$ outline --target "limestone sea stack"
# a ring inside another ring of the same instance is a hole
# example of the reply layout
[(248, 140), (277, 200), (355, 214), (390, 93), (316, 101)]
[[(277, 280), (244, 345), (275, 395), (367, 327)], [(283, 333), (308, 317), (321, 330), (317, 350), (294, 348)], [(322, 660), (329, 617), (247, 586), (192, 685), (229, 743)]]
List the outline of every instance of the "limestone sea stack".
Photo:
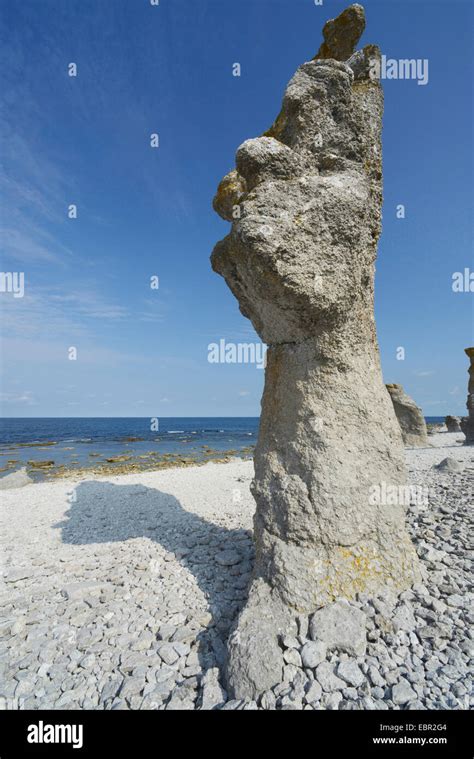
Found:
[(466, 406), (468, 411), (468, 417), (463, 417), (461, 424), (461, 428), (465, 435), (465, 445), (474, 445), (474, 347), (465, 348), (466, 355), (470, 358), (470, 365), (468, 371), (469, 375), (468, 390), (468, 394)]
[(257, 504), (254, 526), (256, 561), (248, 601), (228, 642), (227, 688), (234, 697), (252, 697), (280, 682), (283, 661), (277, 635), (291, 630), (296, 614), (308, 614), (340, 597), (351, 599), (360, 591), (376, 594), (387, 588), (406, 589), (419, 577), (417, 558), (405, 528), (405, 508), (401, 505), (387, 505), (374, 494), (382, 483), (398, 487), (406, 483), (403, 445), (393, 407), (383, 384), (374, 319), (374, 268), (381, 225), (382, 182), (381, 127), (384, 96), (375, 74), (380, 57), (379, 49), (371, 45), (353, 53), (365, 23), (363, 7), (355, 4), (324, 26), (325, 41), (317, 57), (299, 67), (286, 89), (280, 114), (264, 136), (247, 140), (237, 149), (236, 168), (221, 181), (213, 206), (223, 218), (233, 221), (230, 233), (216, 245), (211, 258), (214, 270), (222, 275), (268, 349), (259, 438), (255, 454), (255, 477), (251, 488)]
[(447, 433), (452, 433), (461, 432), (461, 421), (460, 417), (456, 416), (449, 415), (445, 417), (445, 422), (447, 429)]
[(426, 422), (422, 410), (417, 406), (415, 402), (404, 390), (401, 384), (387, 384), (386, 386), (392, 401), (397, 419), (401, 429), (404, 445), (411, 447), (425, 447), (430, 445), (428, 439)]

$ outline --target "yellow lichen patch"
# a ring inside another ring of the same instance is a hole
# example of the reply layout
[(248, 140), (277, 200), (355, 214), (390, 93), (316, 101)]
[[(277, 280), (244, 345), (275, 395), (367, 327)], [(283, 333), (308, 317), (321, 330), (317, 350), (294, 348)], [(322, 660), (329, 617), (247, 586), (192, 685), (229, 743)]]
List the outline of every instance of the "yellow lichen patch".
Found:
[(221, 181), (218, 187), (217, 192), (214, 198), (213, 203), (214, 210), (223, 218), (229, 221), (234, 220), (234, 206), (238, 205), (243, 199), (246, 193), (246, 183), (244, 178), (240, 176), (236, 170), (231, 170)]
[(350, 599), (354, 598), (357, 593), (365, 591), (380, 578), (383, 571), (377, 568), (374, 561), (376, 557), (371, 550), (355, 549), (339, 546), (334, 548), (334, 553), (330, 560), (324, 562), (327, 568), (327, 573), (321, 582), (317, 592), (325, 602), (332, 601), (339, 597), (344, 597)]
[(271, 137), (279, 141), (283, 133), (284, 129), (286, 125), (286, 120), (281, 111), (271, 126), (262, 136)]
[(353, 94), (356, 96), (361, 95), (366, 95), (371, 92), (378, 87), (377, 83), (372, 81), (369, 79), (365, 79), (363, 80), (357, 80), (353, 82), (352, 87)]

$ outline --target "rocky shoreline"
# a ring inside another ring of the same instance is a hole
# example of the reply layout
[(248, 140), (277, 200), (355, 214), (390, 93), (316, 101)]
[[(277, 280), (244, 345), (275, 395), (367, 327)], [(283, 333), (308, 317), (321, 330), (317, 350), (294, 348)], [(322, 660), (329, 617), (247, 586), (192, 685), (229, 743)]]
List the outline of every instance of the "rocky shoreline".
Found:
[[(143, 454), (138, 454), (126, 451), (119, 455), (107, 457), (99, 453), (90, 453), (89, 456), (95, 460), (86, 466), (74, 461), (64, 464), (56, 464), (55, 460), (49, 459), (23, 462), (18, 459), (9, 459), (4, 467), (0, 467), (0, 472), (4, 472), (6, 477), (14, 474), (19, 471), (18, 465), (25, 463), (20, 470), (33, 480), (37, 482), (74, 477), (86, 478), (92, 476), (99, 477), (128, 474), (136, 472), (157, 471), (164, 469), (204, 465), (209, 462), (220, 463), (227, 463), (236, 458), (248, 459), (252, 457), (254, 446), (246, 446), (239, 449), (216, 450), (207, 446), (201, 446), (202, 450), (199, 454), (167, 453), (156, 451), (149, 451)], [(22, 446), (18, 445), (11, 450), (21, 449)], [(48, 446), (53, 446), (58, 444), (52, 441)], [(0, 480), (0, 488), (2, 484), (3, 476)]]
[[(72, 479), (36, 484), (3, 493), (2, 518), (3, 587), (2, 591), (3, 621), (0, 627), (1, 675), (0, 695), (5, 708), (60, 709), (468, 709), (472, 672), (472, 554), (468, 545), (474, 495), (474, 454), (457, 433), (430, 435), (431, 447), (405, 450), (412, 484), (429, 496), (408, 508), (407, 525), (420, 560), (423, 581), (398, 596), (389, 592), (372, 599), (362, 594), (352, 603), (341, 599), (309, 618), (299, 618), (297, 633), (280, 641), (285, 663), (281, 682), (254, 700), (229, 700), (222, 679), (227, 636), (245, 599), (253, 563), (252, 522), (254, 504), (248, 488), (253, 474), (252, 463), (242, 461), (90, 480)], [(432, 468), (448, 456), (460, 466)]]

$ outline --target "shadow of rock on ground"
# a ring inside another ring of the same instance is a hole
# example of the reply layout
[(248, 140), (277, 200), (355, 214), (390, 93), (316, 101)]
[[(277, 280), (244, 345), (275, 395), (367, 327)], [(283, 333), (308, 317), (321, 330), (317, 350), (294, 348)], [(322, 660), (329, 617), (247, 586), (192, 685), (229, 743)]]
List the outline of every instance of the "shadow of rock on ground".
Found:
[[(152, 612), (154, 607), (159, 611), (158, 639), (187, 642), (193, 635), (198, 644), (200, 662), (203, 669), (222, 664), (225, 658), (225, 641), (231, 626), (246, 598), (253, 560), (252, 536), (250, 530), (226, 528), (184, 509), (179, 501), (171, 494), (141, 485), (118, 485), (102, 481), (84, 481), (77, 486), (70, 499), (71, 505), (65, 520), (54, 526), (61, 529), (62, 542), (73, 545), (120, 544), (121, 548), (116, 565), (110, 566), (97, 579), (105, 583), (110, 580), (111, 568), (117, 584), (117, 571), (125, 586), (134, 583), (134, 575), (138, 576), (139, 589), (146, 593), (140, 604)], [(211, 618), (203, 629), (191, 622), (196, 616), (202, 618), (207, 606)], [(189, 582), (190, 572), (206, 599), (199, 593), (194, 582)], [(145, 564), (143, 560), (142, 544), (146, 545)]]

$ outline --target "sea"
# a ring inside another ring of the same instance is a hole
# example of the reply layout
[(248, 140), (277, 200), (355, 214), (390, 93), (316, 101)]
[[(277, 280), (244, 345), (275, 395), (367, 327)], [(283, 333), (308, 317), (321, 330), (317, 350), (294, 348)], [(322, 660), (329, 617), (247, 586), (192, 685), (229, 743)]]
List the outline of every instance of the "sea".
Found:
[(162, 454), (177, 454), (200, 459), (205, 457), (206, 450), (211, 449), (217, 453), (233, 451), (236, 456), (255, 444), (258, 435), (259, 417), (178, 417), (158, 418), (158, 428), (149, 417), (101, 418), (4, 418), (0, 420), (0, 461), (15, 461), (16, 469), (30, 461), (49, 459), (54, 460), (55, 465), (69, 465), (72, 461), (80, 466), (93, 465), (92, 456), (105, 459), (123, 455), (139, 456), (151, 452)]
[[(149, 417), (103, 418), (72, 418), (0, 418), (0, 472), (7, 473), (36, 461), (53, 460), (55, 466), (91, 467), (110, 458), (125, 456), (144, 458), (145, 454), (183, 456), (200, 461), (209, 457), (209, 451), (231, 457), (250, 454), (258, 438), (259, 417), (177, 417), (159, 418), (157, 430)], [(426, 417), (427, 424), (443, 423), (445, 417)]]

